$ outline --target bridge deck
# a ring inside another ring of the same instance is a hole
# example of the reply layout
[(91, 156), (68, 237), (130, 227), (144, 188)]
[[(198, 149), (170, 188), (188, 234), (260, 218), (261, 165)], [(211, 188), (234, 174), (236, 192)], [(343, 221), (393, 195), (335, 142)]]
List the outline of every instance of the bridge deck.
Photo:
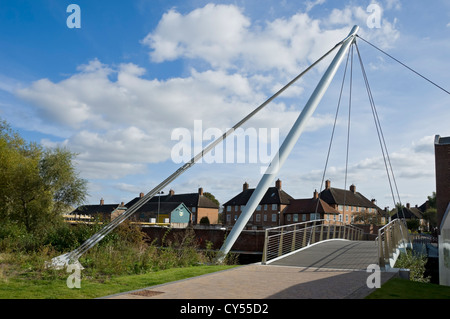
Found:
[(366, 270), (368, 265), (378, 263), (377, 247), (375, 242), (371, 241), (359, 241), (333, 240), (319, 243), (293, 254), (269, 263), (272, 265), (306, 267), (317, 268), (338, 269), (361, 270)]

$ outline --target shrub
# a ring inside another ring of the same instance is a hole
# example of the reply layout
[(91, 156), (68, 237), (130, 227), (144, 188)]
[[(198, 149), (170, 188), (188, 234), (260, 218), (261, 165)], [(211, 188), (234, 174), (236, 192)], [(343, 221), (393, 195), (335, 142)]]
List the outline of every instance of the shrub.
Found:
[(420, 282), (429, 282), (431, 277), (424, 277), (425, 270), (425, 266), (427, 262), (427, 258), (423, 255), (415, 253), (409, 249), (405, 253), (401, 253), (396, 262), (395, 267), (400, 268), (410, 269), (410, 280)]

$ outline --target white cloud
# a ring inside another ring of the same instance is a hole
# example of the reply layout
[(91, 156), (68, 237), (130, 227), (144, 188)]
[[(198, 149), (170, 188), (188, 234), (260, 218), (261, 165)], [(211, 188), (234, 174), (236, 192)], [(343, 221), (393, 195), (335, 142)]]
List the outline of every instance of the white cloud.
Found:
[[(172, 130), (178, 127), (193, 129), (194, 120), (202, 120), (204, 128), (218, 128), (223, 131), (236, 123), (277, 90), (308, 64), (326, 52), (335, 44), (346, 36), (353, 24), (364, 21), (368, 14), (360, 7), (348, 7), (342, 10), (334, 10), (326, 19), (314, 19), (306, 13), (296, 12), (289, 16), (262, 23), (252, 22), (243, 10), (233, 5), (219, 5), (209, 4), (184, 15), (173, 9), (164, 14), (156, 28), (143, 39), (142, 43), (149, 48), (151, 61), (158, 63), (178, 59), (200, 60), (209, 64), (210, 68), (202, 71), (192, 68), (187, 76), (163, 80), (146, 78), (146, 69), (133, 63), (119, 64), (115, 66), (107, 65), (96, 59), (78, 67), (76, 73), (61, 81), (54, 82), (49, 79), (41, 79), (24, 88), (15, 91), (17, 96), (33, 105), (39, 117), (47, 124), (64, 131), (64, 144), (79, 154), (78, 161), (84, 177), (91, 178), (115, 179), (145, 171), (148, 163), (158, 163), (170, 160), (170, 149), (175, 143), (170, 140)], [(283, 95), (288, 100), (276, 101), (258, 114), (247, 126), (271, 128), (280, 128), (280, 136), (285, 135), (299, 115), (299, 98), (303, 98), (304, 87), (300, 81)], [(328, 114), (317, 114), (309, 120), (306, 131), (314, 131), (333, 124), (334, 118)], [(386, 27), (367, 35), (370, 40), (374, 36), (391, 39), (390, 35), (398, 33), (394, 24), (386, 23)], [(53, 145), (51, 141), (43, 141), (48, 145)], [(324, 3), (320, 0), (311, 5)]]
[[(200, 59), (207, 62), (214, 68), (239, 68), (248, 72), (277, 70), (287, 74), (297, 73), (301, 66), (318, 58), (347, 35), (351, 27), (355, 24), (359, 24), (362, 29), (361, 33), (370, 40), (375, 38), (381, 47), (386, 47), (395, 42), (399, 35), (394, 22), (383, 19), (380, 29), (370, 29), (364, 30), (369, 14), (362, 6), (348, 6), (343, 9), (334, 9), (326, 19), (314, 19), (306, 13), (298, 12), (289, 17), (267, 21), (261, 25), (251, 22), (238, 7), (231, 5), (219, 5), (209, 4), (184, 15), (179, 13), (172, 9), (162, 17), (156, 29), (145, 37), (141, 42), (149, 47), (151, 59), (156, 62), (170, 61), (181, 58)], [(323, 3), (319, 0), (316, 4)]]

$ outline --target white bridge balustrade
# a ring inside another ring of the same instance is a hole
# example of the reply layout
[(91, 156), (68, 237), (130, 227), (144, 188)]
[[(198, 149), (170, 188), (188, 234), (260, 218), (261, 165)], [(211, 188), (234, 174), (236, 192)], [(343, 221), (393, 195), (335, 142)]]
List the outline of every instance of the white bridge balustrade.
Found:
[(339, 239), (354, 240), (362, 240), (363, 230), (355, 226), (338, 221), (322, 219), (269, 228), (265, 229), (265, 241), (263, 251), (262, 264), (266, 264), (268, 261), (272, 261), (280, 257), (288, 255), (313, 244), (327, 240)]
[(378, 256), (379, 264), (380, 268), (393, 268), (398, 257), (401, 252), (405, 252), (407, 248), (412, 248), (412, 244), (408, 229), (407, 230), (406, 222), (402, 219), (395, 219), (378, 230), (378, 236), (376, 239), (378, 247)]

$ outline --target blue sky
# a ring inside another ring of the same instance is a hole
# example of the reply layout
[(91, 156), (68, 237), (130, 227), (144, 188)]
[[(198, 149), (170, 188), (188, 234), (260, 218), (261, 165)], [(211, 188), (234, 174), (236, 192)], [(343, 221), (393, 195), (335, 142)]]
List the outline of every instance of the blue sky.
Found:
[[(77, 153), (77, 167), (81, 177), (89, 181), (89, 203), (96, 203), (103, 197), (107, 203), (127, 202), (142, 191), (146, 193), (180, 166), (171, 159), (171, 151), (178, 141), (170, 137), (176, 127), (193, 131), (194, 121), (201, 120), (204, 129), (213, 128), (224, 131), (242, 118), (347, 35), (353, 25), (360, 25), (360, 35), (442, 86), (449, 90), (450, 3), (439, 0), (433, 2), (392, 0), (366, 1), (199, 1), (73, 1), (0, 1), (0, 20), (0, 118), (6, 120), (27, 139), (50, 147), (62, 145)], [(384, 132), (402, 202), (421, 205), (435, 189), (433, 140), (435, 135), (450, 136), (450, 96), (358, 40), (360, 49)], [(394, 206), (360, 69), (355, 56), (352, 96), (352, 113), (347, 188), (352, 183), (365, 196), (376, 199), (379, 207)], [(344, 68), (343, 64), (278, 177), (283, 181), (283, 189), (296, 198), (308, 198), (320, 185)], [(199, 186), (214, 194), (222, 204), (241, 190), (245, 180), (254, 188), (261, 177), (261, 163), (199, 163), (169, 186), (177, 192), (195, 192)], [(329, 63), (329, 58), (248, 123), (245, 128), (279, 129), (281, 143)], [(345, 152), (349, 88), (346, 82), (338, 124), (326, 176), (334, 187), (344, 188)], [(81, 10), (81, 28), (68, 28), (66, 7), (72, 3), (78, 4)], [(370, 28), (367, 23), (370, 13), (366, 10), (373, 1), (380, 9), (380, 28)]]

